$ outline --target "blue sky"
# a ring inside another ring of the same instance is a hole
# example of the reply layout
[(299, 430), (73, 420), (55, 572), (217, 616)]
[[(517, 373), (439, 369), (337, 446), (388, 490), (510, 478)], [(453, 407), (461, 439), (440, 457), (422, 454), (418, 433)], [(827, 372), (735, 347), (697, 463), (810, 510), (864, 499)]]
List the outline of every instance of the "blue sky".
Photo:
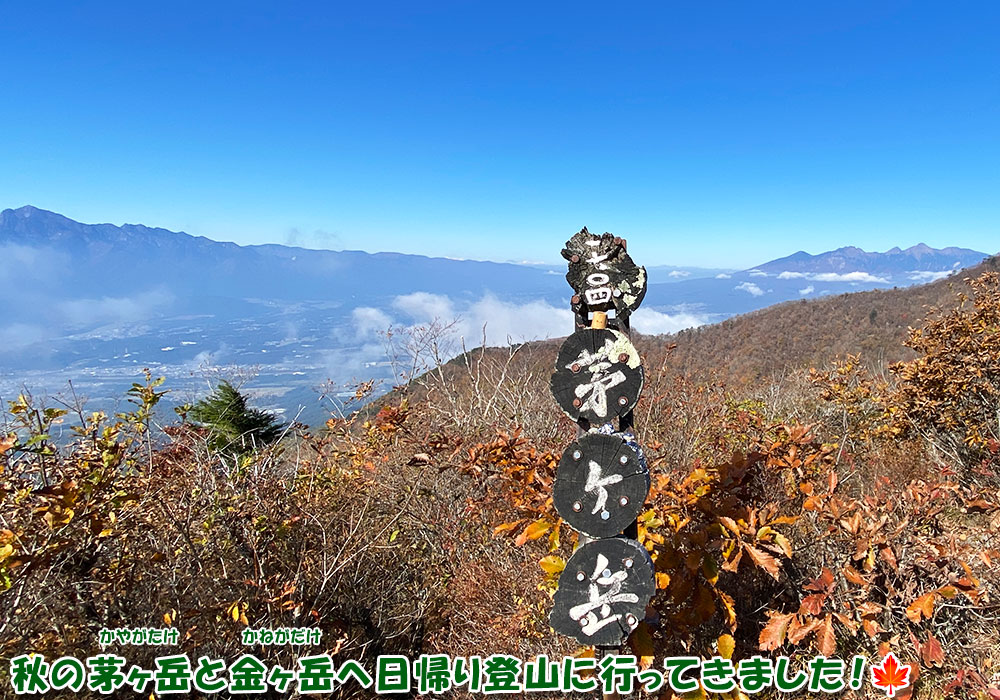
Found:
[(583, 225), (627, 237), (639, 262), (745, 267), (802, 249), (815, 253), (847, 244), (880, 250), (922, 242), (997, 251), (1000, 235), (1000, 2), (953, 2), (365, 3), (11, 3), (0, 9), (0, 208), (32, 204), (87, 222), (144, 223), (241, 243), (269, 242), (492, 259), (556, 260), (563, 241)]

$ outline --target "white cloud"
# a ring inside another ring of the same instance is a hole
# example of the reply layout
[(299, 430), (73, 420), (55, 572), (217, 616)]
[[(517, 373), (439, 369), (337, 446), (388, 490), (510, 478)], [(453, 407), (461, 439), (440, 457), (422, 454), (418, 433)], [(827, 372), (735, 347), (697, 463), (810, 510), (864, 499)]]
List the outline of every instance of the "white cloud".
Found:
[(943, 271), (912, 271), (908, 273), (908, 278), (911, 280), (923, 282), (929, 282), (944, 278), (954, 274), (955, 270), (947, 270)]
[(827, 282), (868, 283), (890, 283), (887, 278), (879, 277), (866, 272), (856, 271), (845, 273), (811, 273), (787, 271), (783, 271), (776, 277), (783, 280), (798, 279), (806, 279), (814, 281)]
[(573, 313), (568, 309), (554, 307), (542, 300), (519, 304), (500, 300), (488, 293), (479, 300), (469, 305), (459, 318), (458, 332), (470, 347), (481, 345), (484, 325), (486, 334), (486, 345), (491, 346), (505, 345), (509, 342), (521, 342), (569, 335), (574, 329)]
[(749, 275), (752, 277), (766, 277), (769, 275), (765, 272), (757, 269), (749, 270)]
[(761, 296), (765, 293), (757, 284), (750, 282), (745, 282), (733, 288), (735, 289), (745, 291), (753, 296)]
[(398, 296), (392, 301), (392, 307), (406, 314), (418, 323), (426, 323), (435, 319), (448, 320), (453, 319), (456, 315), (451, 301), (447, 296), (422, 292), (415, 292), (410, 294)]
[(638, 309), (632, 316), (630, 320), (632, 328), (641, 333), (653, 335), (672, 333), (688, 328), (697, 327), (706, 323), (706, 319), (690, 313), (665, 314), (652, 309)]
[[(395, 297), (386, 310), (369, 307), (358, 307), (352, 311), (352, 319), (360, 339), (373, 338), (377, 332), (393, 326), (401, 329), (427, 325), (433, 322), (452, 326), (450, 333), (456, 340), (463, 339), (469, 348), (482, 345), (485, 329), (486, 343), (489, 347), (569, 335), (574, 329), (573, 313), (567, 308), (557, 308), (542, 300), (519, 304), (501, 300), (490, 293), (473, 302), (458, 304), (447, 296), (420, 292)], [(456, 342), (455, 347), (456, 353), (462, 344)]]
[(378, 332), (387, 330), (392, 324), (392, 319), (385, 313), (377, 308), (369, 307), (358, 307), (353, 310), (351, 314), (353, 326), (357, 337), (360, 338), (371, 336)]
[(221, 364), (229, 354), (229, 348), (225, 343), (221, 343), (219, 347), (214, 351), (204, 350), (198, 353), (190, 360), (185, 364), (191, 370), (203, 370), (207, 368), (217, 366)]
[(815, 291), (815, 287), (813, 285), (809, 285), (804, 288), (799, 290), (799, 294), (804, 296), (812, 293)]
[(690, 275), (690, 271), (678, 270), (674, 270), (669, 272), (668, 276), (674, 278), (682, 278), (686, 277)]
[(715, 278), (718, 279), (729, 279), (732, 277), (730, 274), (724, 273), (718, 273)]
[(858, 282), (881, 283), (889, 283), (888, 279), (872, 275), (870, 273), (859, 271), (844, 273), (821, 273), (810, 276), (810, 279), (823, 282)]
[(37, 308), (50, 305), (53, 294), (51, 287), (54, 281), (58, 282), (70, 269), (70, 256), (63, 252), (44, 247), (33, 247), (10, 243), (0, 244), (0, 294), (9, 309), (15, 309), (19, 306), (26, 308)]

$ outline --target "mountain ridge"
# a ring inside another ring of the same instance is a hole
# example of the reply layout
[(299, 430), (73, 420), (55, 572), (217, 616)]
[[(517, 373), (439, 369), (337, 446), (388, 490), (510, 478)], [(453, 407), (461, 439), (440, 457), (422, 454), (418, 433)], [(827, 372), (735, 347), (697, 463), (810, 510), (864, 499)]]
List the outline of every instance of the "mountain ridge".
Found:
[(827, 273), (864, 272), (870, 274), (899, 274), (934, 271), (938, 272), (965, 267), (987, 257), (987, 253), (954, 246), (936, 249), (922, 242), (904, 249), (895, 246), (884, 252), (868, 251), (855, 246), (847, 246), (817, 254), (811, 254), (801, 250), (788, 256), (769, 261), (750, 269), (778, 273)]

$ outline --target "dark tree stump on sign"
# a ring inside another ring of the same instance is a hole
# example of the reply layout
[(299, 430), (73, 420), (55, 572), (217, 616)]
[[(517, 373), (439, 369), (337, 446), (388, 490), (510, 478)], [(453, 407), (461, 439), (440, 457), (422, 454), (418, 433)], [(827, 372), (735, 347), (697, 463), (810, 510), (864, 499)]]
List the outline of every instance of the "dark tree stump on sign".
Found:
[(622, 644), (645, 616), (645, 609), (655, 590), (652, 561), (644, 547), (637, 541), (620, 537), (590, 541), (574, 551), (560, 577), (549, 624), (559, 633), (576, 638), (581, 644), (614, 647)]
[(584, 228), (568, 241), (562, 255), (570, 262), (566, 279), (574, 290), (573, 306), (575, 311), (615, 309), (617, 318), (627, 317), (640, 306), (646, 292), (647, 282), (645, 269), (636, 265), (626, 251), (624, 241), (608, 232), (598, 237)]
[(585, 420), (591, 425), (602, 425), (633, 410), (638, 400), (644, 380), (644, 374), (636, 349), (623, 333), (608, 329), (580, 329), (567, 338), (560, 349), (554, 373), (549, 381), (553, 396), (564, 412), (573, 420)]
[(569, 445), (562, 455), (553, 489), (553, 501), (558, 514), (572, 527), (582, 533), (594, 538), (613, 537), (633, 522), (642, 509), (650, 487), (650, 477), (647, 467), (636, 451), (619, 436), (588, 433)]

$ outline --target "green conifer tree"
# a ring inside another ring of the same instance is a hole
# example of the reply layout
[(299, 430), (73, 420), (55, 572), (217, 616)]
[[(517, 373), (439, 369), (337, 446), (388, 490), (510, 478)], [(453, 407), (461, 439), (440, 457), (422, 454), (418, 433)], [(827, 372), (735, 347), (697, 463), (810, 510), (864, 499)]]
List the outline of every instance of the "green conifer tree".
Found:
[(209, 445), (212, 449), (233, 454), (246, 454), (274, 442), (281, 436), (284, 426), (275, 416), (265, 411), (249, 407), (246, 397), (228, 381), (222, 380), (212, 394), (196, 403), (187, 414), (191, 420), (210, 430)]

